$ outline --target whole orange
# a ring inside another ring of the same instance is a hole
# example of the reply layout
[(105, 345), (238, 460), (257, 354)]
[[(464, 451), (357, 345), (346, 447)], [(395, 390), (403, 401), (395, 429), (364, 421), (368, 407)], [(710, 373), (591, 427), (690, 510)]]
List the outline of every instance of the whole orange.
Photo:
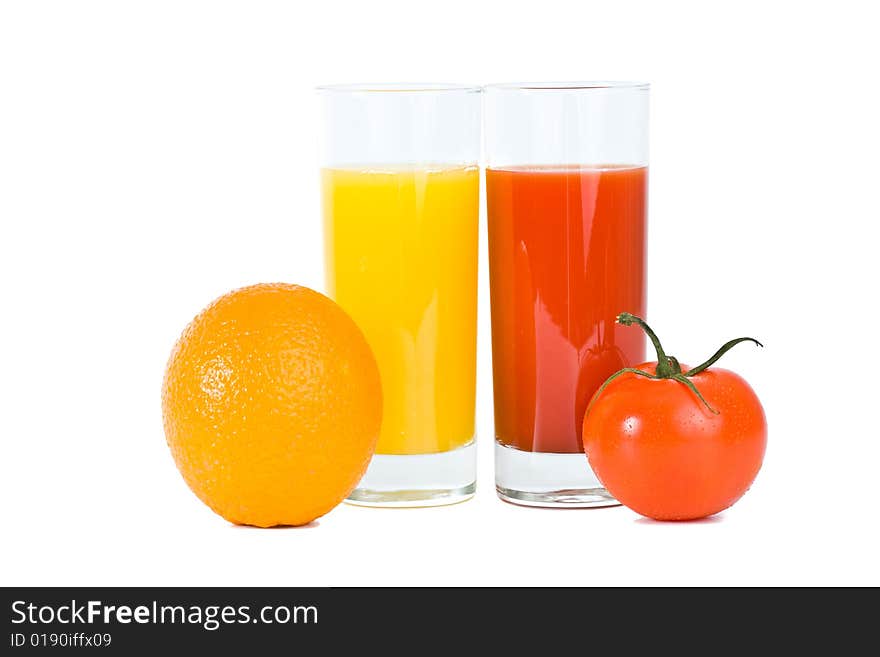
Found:
[(162, 403), (165, 435), (178, 468), (192, 491), (214, 511), (232, 523), (261, 526), (307, 524), (337, 506), (360, 480), (373, 454), (381, 425), (382, 397), (378, 367), (365, 338), (351, 318), (329, 298), (307, 288), (288, 284), (260, 284), (233, 291), (214, 301), (188, 325), (171, 353), (163, 382)]

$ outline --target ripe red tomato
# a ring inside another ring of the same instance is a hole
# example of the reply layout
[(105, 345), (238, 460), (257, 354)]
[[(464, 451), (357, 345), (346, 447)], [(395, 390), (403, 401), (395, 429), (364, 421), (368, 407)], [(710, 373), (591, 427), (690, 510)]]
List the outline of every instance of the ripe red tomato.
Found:
[(754, 391), (744, 379), (732, 371), (708, 367), (736, 343), (752, 338), (742, 338), (726, 344), (712, 359), (692, 370), (665, 355), (655, 335), (640, 318), (624, 313), (618, 320), (625, 325), (636, 323), (644, 329), (657, 347), (658, 361), (623, 370), (610, 378), (591, 400), (583, 421), (583, 442), (590, 465), (602, 483), (618, 501), (642, 515), (659, 520), (688, 520), (713, 515), (731, 506), (749, 489), (761, 466), (766, 447), (767, 427), (764, 411)]

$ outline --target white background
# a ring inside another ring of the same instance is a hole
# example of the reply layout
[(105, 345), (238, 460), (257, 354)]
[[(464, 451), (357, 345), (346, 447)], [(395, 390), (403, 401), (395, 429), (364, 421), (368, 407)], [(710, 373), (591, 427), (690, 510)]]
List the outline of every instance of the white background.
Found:
[[(722, 12), (720, 3), (502, 1), (366, 2), (152, 2), (4, 2), (0, 7), (0, 419), (3, 540), (0, 579), (4, 585), (309, 585), (878, 584), (878, 496), (877, 257), (880, 49), (870, 3), (737, 2)], [(765, 403), (771, 432), (765, 466), (752, 490), (736, 506), (708, 522), (655, 524), (624, 508), (586, 511), (533, 510), (500, 503), (493, 493), (490, 333), (483, 216), (478, 376), (479, 492), (469, 504), (425, 510), (374, 510), (342, 506), (307, 528), (268, 530), (232, 527), (208, 510), (185, 488), (163, 440), (159, 394), (166, 358), (180, 331), (202, 306), (229, 289), (260, 281), (289, 281), (322, 289), (321, 234), (315, 147), (317, 83), (390, 81), (485, 82), (644, 78), (652, 83), (649, 316), (670, 351), (686, 362), (701, 360), (729, 337), (755, 334), (767, 349), (739, 346), (724, 362), (749, 379)]]

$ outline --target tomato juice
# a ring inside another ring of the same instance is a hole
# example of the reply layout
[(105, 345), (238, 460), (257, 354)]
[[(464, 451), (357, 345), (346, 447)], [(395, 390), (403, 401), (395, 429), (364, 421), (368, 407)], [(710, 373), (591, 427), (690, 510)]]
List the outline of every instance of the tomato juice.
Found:
[(487, 169), (487, 188), (496, 440), (504, 445), (526, 451), (560, 453), (582, 452), (581, 429), (586, 405), (599, 386), (617, 370), (645, 360), (644, 335), (615, 323), (616, 316), (624, 310), (644, 317), (646, 298), (646, 213), (647, 167), (622, 165), (596, 166), (559, 166), (522, 166)]

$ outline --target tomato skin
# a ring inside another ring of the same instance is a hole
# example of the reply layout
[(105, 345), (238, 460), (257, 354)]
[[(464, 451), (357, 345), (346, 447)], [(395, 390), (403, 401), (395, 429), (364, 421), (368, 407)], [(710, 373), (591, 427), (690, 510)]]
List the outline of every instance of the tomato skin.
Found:
[[(767, 427), (764, 411), (754, 391), (744, 379), (732, 371), (713, 367), (697, 374), (691, 380), (704, 397), (720, 414), (713, 414), (684, 383), (670, 379), (656, 380), (630, 373), (621, 374), (591, 400), (583, 422), (583, 442), (590, 464), (600, 481), (618, 501), (642, 515), (659, 520), (691, 520), (715, 514), (731, 506), (748, 490), (761, 467), (766, 447)], [(644, 363), (637, 368), (653, 374), (657, 363)]]

